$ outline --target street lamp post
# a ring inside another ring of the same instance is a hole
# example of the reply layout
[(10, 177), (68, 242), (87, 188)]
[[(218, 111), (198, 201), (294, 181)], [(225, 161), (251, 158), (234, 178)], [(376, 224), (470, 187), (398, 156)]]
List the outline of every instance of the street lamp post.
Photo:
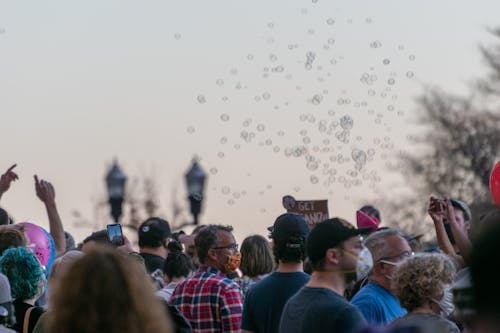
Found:
[(185, 175), (188, 197), (190, 204), (190, 211), (193, 216), (194, 220), (194, 225), (197, 225), (199, 221), (198, 218), (201, 211), (203, 196), (204, 189), (206, 177), (206, 173), (201, 168), (198, 163), (196, 159), (193, 159), (191, 166), (187, 173)]
[(119, 219), (122, 214), (122, 205), (124, 200), (125, 194), (125, 185), (127, 178), (115, 161), (112, 167), (108, 173), (105, 178), (108, 194), (108, 201), (110, 205), (111, 209), (111, 214), (115, 222), (119, 224)]

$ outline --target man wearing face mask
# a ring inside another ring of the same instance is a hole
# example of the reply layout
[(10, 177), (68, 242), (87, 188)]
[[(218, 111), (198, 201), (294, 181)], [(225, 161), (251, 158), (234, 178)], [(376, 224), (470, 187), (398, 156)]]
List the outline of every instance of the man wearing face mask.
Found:
[(351, 303), (359, 309), (370, 324), (385, 325), (389, 324), (395, 319), (406, 314), (406, 310), (402, 308), (397, 299), (391, 291), (390, 287), (392, 275), (399, 264), (412, 255), (412, 250), (404, 236), (398, 230), (391, 228), (387, 228), (376, 232), (370, 235), (365, 242), (365, 246), (370, 250), (373, 260), (373, 267), (369, 282), (352, 298)]
[(356, 332), (365, 325), (365, 320), (358, 309), (345, 300), (343, 296), (347, 283), (356, 278), (356, 268), (358, 258), (363, 246), (359, 235), (368, 231), (369, 229), (357, 229), (344, 220), (336, 217), (317, 224), (308, 237), (306, 247), (313, 271), (309, 282), (287, 302), (282, 314), (279, 331), (281, 333), (300, 333), (325, 332), (348, 333)]
[(231, 280), (225, 275), (235, 272), (239, 266), (240, 260), (239, 248), (232, 233), (232, 226), (208, 225), (199, 232), (194, 241), (200, 264), (199, 268), (194, 275), (179, 283), (171, 298), (171, 304), (175, 305), (190, 322), (194, 333), (231, 332), (240, 332), (240, 327), (242, 312), (242, 303), (243, 297), (238, 284)]

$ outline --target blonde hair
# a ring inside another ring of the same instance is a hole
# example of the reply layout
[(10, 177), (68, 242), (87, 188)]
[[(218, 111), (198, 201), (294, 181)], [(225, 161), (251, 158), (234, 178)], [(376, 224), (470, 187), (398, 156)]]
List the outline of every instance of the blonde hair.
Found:
[(135, 260), (125, 256), (113, 249), (103, 248), (98, 248), (76, 260), (61, 272), (50, 300), (50, 314), (47, 319), (47, 331), (54, 333), (91, 333), (95, 332), (122, 333), (172, 332), (165, 306), (154, 296), (154, 288), (148, 276)]
[(397, 269), (394, 274), (391, 282), (393, 291), (402, 306), (410, 312), (416, 308), (426, 304), (432, 298), (439, 298), (446, 286), (452, 283), (456, 270), (455, 265), (449, 257), (443, 254), (437, 253), (420, 253), (404, 261)]

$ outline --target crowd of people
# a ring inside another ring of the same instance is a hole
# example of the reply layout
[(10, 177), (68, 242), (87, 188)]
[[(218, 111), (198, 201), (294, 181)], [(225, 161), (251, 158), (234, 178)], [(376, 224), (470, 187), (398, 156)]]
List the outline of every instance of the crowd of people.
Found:
[[(77, 245), (65, 230), (57, 209), (54, 188), (51, 183), (35, 176), (35, 194), (46, 207), (49, 224), (48, 243), (42, 245), (26, 223), (16, 223), (4, 209), (0, 208), (0, 332), (88, 333), (93, 332), (184, 332), (207, 333), (219, 332), (292, 333), (332, 332), (341, 333), (385, 332), (448, 333), (500, 333), (500, 292), (494, 271), (496, 255), (500, 253), (500, 211), (493, 211), (474, 219), (467, 205), (457, 199), (430, 197), (428, 211), (434, 225), (437, 248), (425, 248), (420, 242), (420, 236), (410, 236), (395, 228), (383, 226), (380, 211), (369, 205), (360, 208), (356, 224), (337, 217), (311, 225), (301, 215), (290, 213), (281, 214), (268, 229), (269, 239), (259, 235), (249, 235), (239, 247), (230, 225), (200, 225), (189, 235), (181, 231), (173, 232), (165, 219), (154, 217), (147, 218), (138, 228), (138, 250), (124, 237), (122, 246), (111, 242), (106, 230), (95, 231)], [(18, 178), (13, 166), (0, 176), (0, 200)], [(482, 231), (475, 240), (468, 237), (472, 223), (481, 225)]]

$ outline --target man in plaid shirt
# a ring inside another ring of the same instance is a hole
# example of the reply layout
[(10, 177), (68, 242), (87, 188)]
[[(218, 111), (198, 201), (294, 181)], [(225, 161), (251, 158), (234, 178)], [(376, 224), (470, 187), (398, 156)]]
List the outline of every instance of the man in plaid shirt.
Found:
[(177, 285), (170, 302), (177, 306), (182, 313), (190, 322), (194, 333), (240, 332), (243, 296), (237, 283), (226, 277), (226, 274), (233, 273), (239, 266), (240, 257), (237, 244), (232, 233), (233, 228), (229, 226), (209, 225), (201, 230), (195, 239), (196, 249), (201, 265), (195, 274)]

